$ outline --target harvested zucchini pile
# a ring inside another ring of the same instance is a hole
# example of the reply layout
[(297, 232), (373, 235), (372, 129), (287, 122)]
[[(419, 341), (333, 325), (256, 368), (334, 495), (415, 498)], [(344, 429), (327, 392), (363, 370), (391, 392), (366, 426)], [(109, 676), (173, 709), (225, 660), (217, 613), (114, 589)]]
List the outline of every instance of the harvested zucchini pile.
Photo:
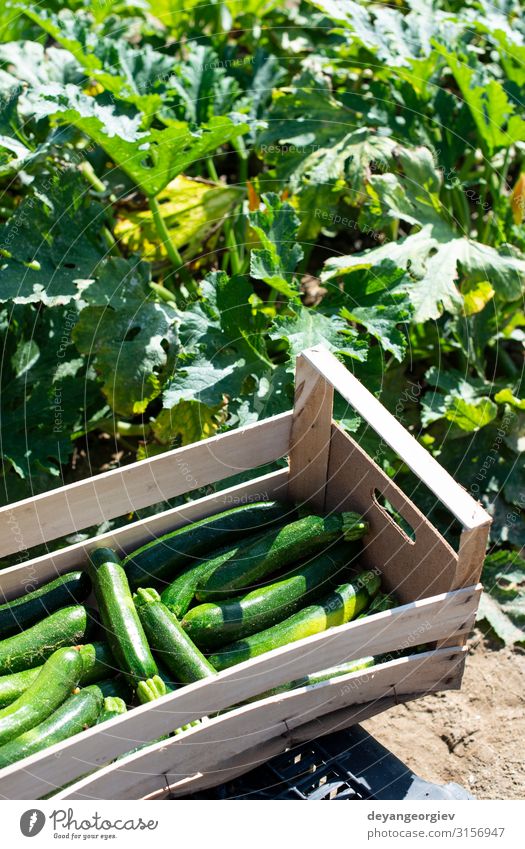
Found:
[[(356, 513), (335, 513), (326, 517), (300, 514), (293, 506), (274, 502), (260, 502), (237, 507), (171, 532), (129, 554), (122, 562), (114, 551), (105, 547), (92, 550), (86, 570), (71, 572), (30, 593), (0, 606), (0, 768), (122, 713), (135, 704), (147, 703), (173, 690), (271, 650), (394, 605), (393, 598), (380, 592), (380, 577), (373, 571), (359, 571), (358, 560), (367, 523)], [(270, 692), (275, 693), (314, 683), (371, 665), (375, 659), (365, 658), (299, 679)], [(93, 591), (98, 611), (85, 605)]]

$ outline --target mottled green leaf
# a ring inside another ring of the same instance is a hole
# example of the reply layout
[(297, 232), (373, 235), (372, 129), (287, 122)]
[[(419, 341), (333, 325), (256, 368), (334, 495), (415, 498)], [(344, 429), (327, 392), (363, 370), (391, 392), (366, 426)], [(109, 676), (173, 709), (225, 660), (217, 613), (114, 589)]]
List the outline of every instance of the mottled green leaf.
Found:
[(44, 86), (40, 91), (41, 99), (38, 112), (40, 116), (54, 117), (57, 122), (74, 125), (101, 146), (117, 165), (123, 169), (146, 195), (155, 196), (173, 179), (195, 162), (247, 131), (247, 125), (225, 117), (216, 117), (197, 128), (192, 129), (190, 125), (183, 121), (173, 122), (163, 129), (140, 130), (141, 120), (140, 114), (130, 119), (127, 113), (98, 102), (96, 98), (84, 94), (74, 86)]
[(100, 228), (104, 221), (103, 207), (91, 199), (78, 174), (71, 171), (36, 181), (33, 189), (0, 231), (0, 239), (3, 249), (0, 258), (0, 301), (13, 301), (17, 303), (42, 303), (50, 306), (68, 303), (79, 298), (96, 276), (98, 265), (107, 250), (100, 234)]
[(250, 263), (250, 273), (253, 278), (264, 281), (268, 285), (290, 298), (297, 298), (298, 286), (293, 276), (298, 263), (302, 259), (303, 253), (301, 246), (296, 242), (299, 221), (292, 207), (287, 203), (280, 200), (277, 195), (270, 193), (263, 196), (264, 208), (250, 213), (250, 223), (260, 240), (263, 247), (251, 250)]

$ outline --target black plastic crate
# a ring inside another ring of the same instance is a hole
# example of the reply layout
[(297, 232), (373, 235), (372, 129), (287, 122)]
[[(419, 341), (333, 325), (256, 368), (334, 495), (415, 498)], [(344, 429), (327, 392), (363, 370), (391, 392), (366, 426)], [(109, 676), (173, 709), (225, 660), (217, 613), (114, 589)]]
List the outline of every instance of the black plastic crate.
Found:
[(429, 782), (419, 777), (405, 764), (358, 725), (291, 749), (238, 778), (212, 789), (200, 792), (185, 798), (204, 799), (282, 799), (315, 800), (419, 800), (474, 799), (465, 789), (456, 783), (441, 785)]

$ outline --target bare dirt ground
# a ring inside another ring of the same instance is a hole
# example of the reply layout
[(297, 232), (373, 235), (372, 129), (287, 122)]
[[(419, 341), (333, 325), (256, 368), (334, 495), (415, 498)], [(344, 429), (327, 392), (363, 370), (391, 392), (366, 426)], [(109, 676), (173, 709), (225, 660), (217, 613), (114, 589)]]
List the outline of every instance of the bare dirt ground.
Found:
[(525, 653), (489, 645), (481, 633), (477, 631), (469, 642), (469, 652), (461, 690), (435, 694), (407, 704), (398, 706), (364, 723), (364, 727), (422, 778), (439, 783), (453, 781), (461, 784), (477, 798), (498, 799), (525, 799)]

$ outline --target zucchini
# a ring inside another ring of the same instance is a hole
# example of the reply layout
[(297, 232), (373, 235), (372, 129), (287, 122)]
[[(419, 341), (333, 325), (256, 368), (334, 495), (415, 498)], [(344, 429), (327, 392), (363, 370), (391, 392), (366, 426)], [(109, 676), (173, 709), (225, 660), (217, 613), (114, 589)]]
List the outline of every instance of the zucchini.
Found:
[(91, 583), (88, 575), (81, 571), (75, 571), (61, 576), (33, 591), (0, 605), (0, 639), (24, 630), (34, 623), (61, 608), (70, 605), (75, 602), (82, 602), (89, 596), (91, 589)]
[[(83, 663), (83, 671), (79, 684), (83, 686), (96, 682), (107, 675), (109, 671), (115, 672), (115, 664), (108, 646), (104, 643), (97, 642), (80, 646), (79, 650)], [(6, 675), (0, 677), (0, 708), (11, 703), (21, 695), (32, 683), (41, 671), (42, 665), (33, 668)]]
[[(199, 580), (203, 577), (209, 565), (210, 561), (203, 561), (187, 568), (162, 592), (161, 597), (162, 601), (173, 613), (178, 618), (182, 617), (187, 611), (194, 597)], [(230, 554), (232, 549), (230, 547), (222, 549), (219, 553)]]
[(78, 684), (83, 670), (82, 659), (77, 648), (59, 648), (49, 657), (36, 679), (18, 699), (0, 711), (0, 745), (9, 742), (45, 720), (59, 707)]
[(242, 640), (231, 643), (220, 651), (211, 655), (209, 661), (219, 671), (284, 645), (324, 631), (332, 627), (343, 624), (353, 619), (366, 607), (379, 589), (380, 580), (377, 574), (371, 571), (360, 573), (351, 583), (343, 584), (317, 604), (307, 607), (274, 626)]
[(6, 675), (0, 677), (0, 707), (3, 707), (15, 701), (34, 681), (40, 672), (42, 667), (37, 667)]
[(306, 551), (309, 556), (319, 552), (336, 539), (358, 540), (368, 531), (368, 524), (357, 513), (335, 513), (325, 517), (310, 514), (281, 528), (270, 530), (258, 538), (239, 547), (230, 554), (226, 553), (209, 562), (204, 574), (198, 582), (196, 596), (199, 601), (210, 601), (221, 600), (243, 589), (253, 588), (261, 579), (304, 557)]
[(191, 609), (187, 612), (181, 624), (190, 637), (201, 649), (213, 649), (263, 630), (281, 621), (309, 603), (314, 597), (325, 594), (342, 582), (341, 571), (354, 559), (359, 550), (358, 543), (335, 542), (331, 548), (314, 557), (290, 573), (288, 577), (233, 599), (222, 602), (202, 604)]
[(127, 712), (127, 707), (125, 701), (121, 698), (114, 696), (109, 696), (104, 699), (104, 702), (95, 724), (100, 724), (114, 718)]
[(79, 648), (83, 663), (83, 673), (80, 682), (81, 686), (86, 686), (95, 683), (104, 678), (112, 675), (116, 675), (118, 671), (115, 660), (107, 643), (99, 641), (82, 645)]
[(126, 574), (116, 554), (111, 549), (100, 548), (90, 552), (90, 572), (103, 626), (105, 628), (107, 640), (119, 667), (130, 679), (134, 684), (158, 674), (157, 667), (152, 655), (142, 626), (134, 605)]
[(103, 680), (89, 686), (98, 688), (99, 693), (103, 699), (110, 697), (120, 698), (128, 704), (131, 702), (133, 695), (133, 690), (128, 680), (124, 676), (120, 675), (113, 678)]
[(102, 697), (95, 687), (87, 687), (70, 696), (45, 719), (0, 747), (0, 769), (17, 761), (34, 754), (54, 744), (65, 740), (96, 723), (103, 705)]
[(269, 690), (248, 700), (244, 704), (257, 701), (302, 687), (318, 684), (336, 677), (338, 677), (376, 665), (374, 656), (369, 656), (357, 660), (345, 662), (341, 664), (328, 668), (319, 672), (307, 675)]
[(148, 586), (157, 581), (171, 580), (176, 574), (186, 567), (195, 565), (195, 559), (204, 553), (223, 547), (252, 532), (256, 528), (259, 532), (262, 526), (269, 525), (295, 518), (296, 512), (293, 506), (272, 502), (247, 503), (197, 521), (166, 534), (142, 546), (125, 557), (123, 564), (131, 587)]
[(159, 654), (163, 662), (177, 680), (186, 684), (214, 675), (216, 671), (187, 635), (172, 612), (162, 603), (159, 594), (153, 589), (139, 588), (134, 598), (142, 623), (155, 652)]
[(7, 638), (0, 642), (0, 674), (6, 674), (28, 669), (40, 665), (58, 649), (64, 646), (70, 646), (85, 642), (85, 638), (92, 632), (97, 621), (95, 612), (83, 606), (78, 605), (62, 608), (29, 628), (25, 631)]

